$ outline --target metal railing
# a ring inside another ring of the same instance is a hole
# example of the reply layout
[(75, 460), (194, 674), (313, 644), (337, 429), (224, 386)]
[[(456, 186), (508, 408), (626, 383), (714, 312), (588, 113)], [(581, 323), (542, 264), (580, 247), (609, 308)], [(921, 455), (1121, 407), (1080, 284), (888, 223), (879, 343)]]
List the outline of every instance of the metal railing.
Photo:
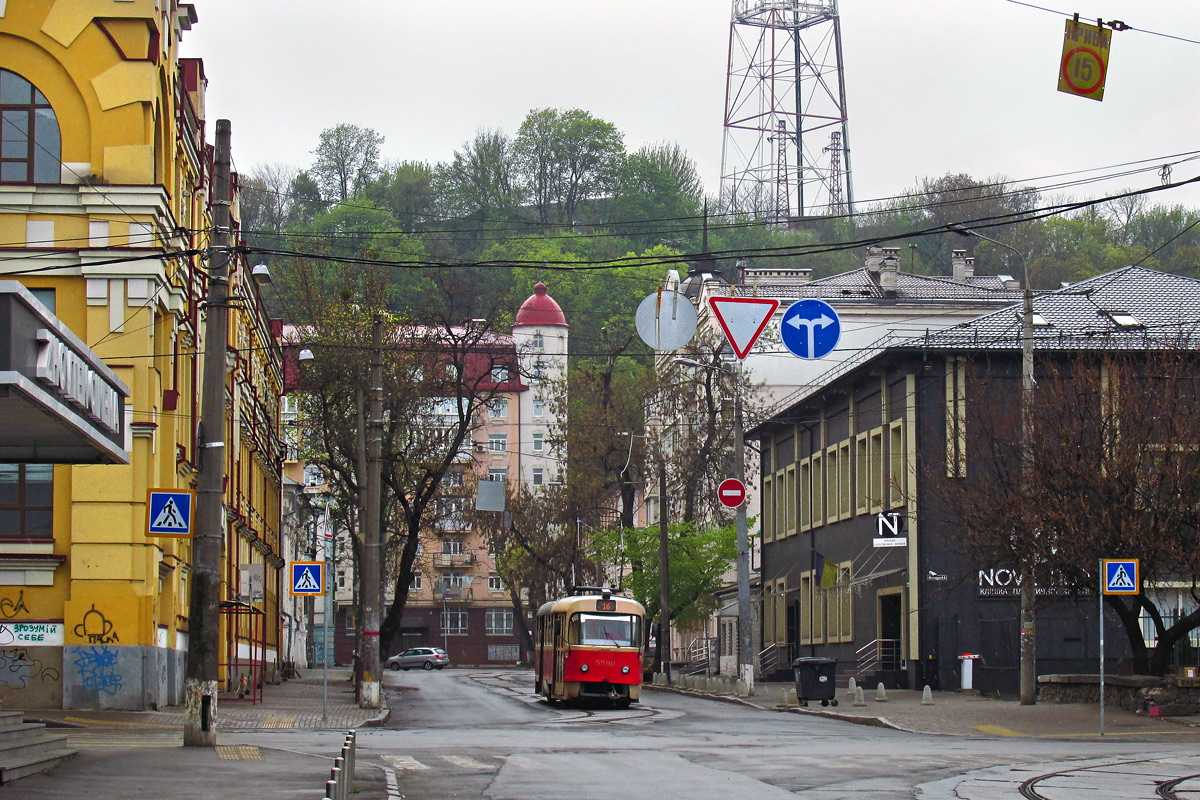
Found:
[(860, 647), (856, 652), (856, 669), (853, 675), (857, 680), (873, 672), (881, 670), (898, 670), (902, 659), (901, 640), (897, 639), (876, 639)]
[(758, 672), (764, 676), (776, 671), (791, 668), (792, 658), (792, 646), (787, 643), (771, 643), (758, 653)]
[(347, 733), (339, 756), (335, 758), (330, 778), (326, 783), (324, 800), (349, 800), (354, 791), (353, 785), (356, 757), (356, 732), (352, 730)]
[(712, 640), (705, 637), (697, 637), (691, 641), (687, 648), (687, 659), (682, 671), (686, 674), (694, 674), (707, 673), (710, 667), (710, 654), (712, 647)]

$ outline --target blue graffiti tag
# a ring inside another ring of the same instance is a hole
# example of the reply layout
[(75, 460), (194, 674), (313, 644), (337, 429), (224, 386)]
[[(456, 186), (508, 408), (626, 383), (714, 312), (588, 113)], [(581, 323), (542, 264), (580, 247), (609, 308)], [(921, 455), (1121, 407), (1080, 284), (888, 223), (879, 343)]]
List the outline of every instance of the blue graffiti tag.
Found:
[(102, 692), (115, 696), (122, 688), (122, 676), (116, 672), (118, 657), (117, 648), (102, 647), (81, 648), (77, 651), (78, 656), (73, 663), (78, 667), (83, 687), (98, 694)]

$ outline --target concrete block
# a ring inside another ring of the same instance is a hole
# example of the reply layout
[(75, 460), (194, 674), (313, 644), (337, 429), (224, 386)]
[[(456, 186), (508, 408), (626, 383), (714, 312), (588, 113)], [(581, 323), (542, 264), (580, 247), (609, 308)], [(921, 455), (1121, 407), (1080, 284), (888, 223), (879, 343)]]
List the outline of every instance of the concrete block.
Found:
[(925, 705), (932, 706), (934, 703), (930, 686), (926, 685), (923, 689), (921, 703), (921, 705)]
[(874, 698), (876, 702), (887, 702), (888, 698), (887, 697), (885, 688), (883, 683), (879, 682), (876, 689), (875, 698)]
[(745, 681), (740, 679), (735, 682), (735, 692), (738, 697), (746, 697), (750, 696), (749, 686)]
[(854, 696), (857, 685), (855, 678), (851, 676), (848, 682), (848, 688), (847, 692), (849, 696)]
[(864, 694), (861, 686), (856, 686), (855, 691), (854, 700), (852, 705), (856, 707), (865, 707), (865, 703)]

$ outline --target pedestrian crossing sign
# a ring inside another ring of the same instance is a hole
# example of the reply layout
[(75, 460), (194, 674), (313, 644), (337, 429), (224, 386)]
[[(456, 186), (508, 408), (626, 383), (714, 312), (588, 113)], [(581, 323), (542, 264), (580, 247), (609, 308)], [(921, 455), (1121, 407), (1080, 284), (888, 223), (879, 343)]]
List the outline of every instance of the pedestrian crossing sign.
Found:
[(148, 493), (147, 508), (147, 537), (190, 538), (193, 533), (194, 492), (187, 490), (165, 489), (150, 489)]
[(295, 561), (290, 563), (290, 596), (323, 596), (325, 591), (325, 563), (320, 561)]
[(1140, 591), (1139, 560), (1135, 559), (1106, 559), (1102, 561), (1103, 569), (1103, 593), (1110, 595), (1137, 595)]

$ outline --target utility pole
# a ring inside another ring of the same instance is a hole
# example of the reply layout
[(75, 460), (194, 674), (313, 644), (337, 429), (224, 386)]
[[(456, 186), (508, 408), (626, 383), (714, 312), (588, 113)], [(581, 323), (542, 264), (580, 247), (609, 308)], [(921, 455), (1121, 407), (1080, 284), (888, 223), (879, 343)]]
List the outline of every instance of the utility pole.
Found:
[(361, 651), (362, 680), (359, 705), (364, 708), (379, 708), (381, 704), (380, 647), (379, 637), (381, 602), (380, 584), (381, 542), (381, 517), (380, 513), (383, 410), (383, 386), (382, 313), (375, 312), (372, 328), (372, 345), (369, 381), (367, 456), (367, 477), (365, 497), (364, 535), (361, 571), (362, 575), (362, 624)]
[(660, 570), (660, 615), (658, 637), (658, 654), (660, 671), (664, 674), (668, 685), (671, 681), (670, 644), (670, 605), (667, 500), (667, 481), (665, 459), (659, 461), (658, 469), (659, 477), (659, 514), (660, 536), (659, 550)]
[(217, 120), (215, 153), (211, 196), (213, 228), (209, 253), (209, 272), (201, 401), (200, 465), (192, 553), (192, 571), (185, 692), (184, 746), (215, 747), (217, 742), (218, 667), (220, 638), (220, 569), (224, 536), (224, 496), (226, 360), (228, 317), (228, 268), (231, 240), (231, 193), (230, 188), (231, 132), (230, 120)]
[[(738, 624), (738, 652), (739, 676), (746, 685), (746, 692), (752, 696), (754, 690), (754, 662), (752, 656), (752, 610), (750, 592), (750, 554), (747, 521), (746, 503), (744, 500), (737, 508), (736, 521)], [(735, 387), (735, 419), (734, 464), (737, 477), (744, 487), (746, 483), (744, 456), (744, 428), (741, 386)]]
[[(973, 236), (992, 243), (1015, 254), (1021, 260), (1024, 284), (1021, 335), (1021, 391), (1022, 401), (1020, 446), (1023, 489), (1027, 490), (1032, 483), (1034, 465), (1032, 452), (1033, 423), (1035, 384), (1034, 378), (1033, 321), (1033, 292), (1029, 281), (1028, 257), (1015, 247), (955, 223), (947, 227), (963, 236)], [(1027, 552), (1020, 569), (1021, 584), (1019, 598), (1020, 636), (1019, 701), (1022, 706), (1036, 704), (1037, 679), (1036, 642), (1037, 597), (1036, 592), (1036, 556)]]

